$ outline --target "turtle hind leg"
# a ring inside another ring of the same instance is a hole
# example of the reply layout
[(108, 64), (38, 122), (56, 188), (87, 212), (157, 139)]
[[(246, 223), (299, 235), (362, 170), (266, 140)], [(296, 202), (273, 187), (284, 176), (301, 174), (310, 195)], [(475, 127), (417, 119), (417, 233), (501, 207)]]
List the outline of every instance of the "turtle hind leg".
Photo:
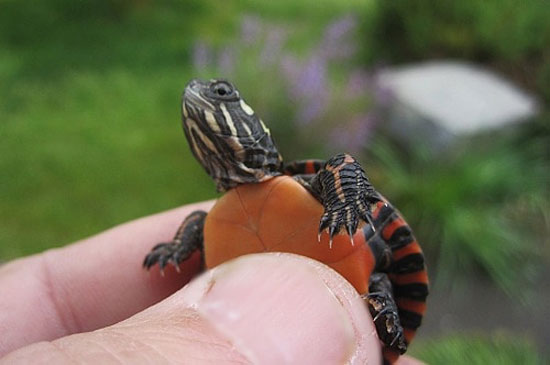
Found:
[(393, 363), (388, 357), (395, 358), (400, 354), (403, 354), (407, 349), (407, 342), (404, 335), (404, 330), (400, 322), (400, 318), (398, 308), (393, 295), (392, 285), (386, 273), (374, 272), (369, 279), (369, 293), (362, 296), (367, 303), (375, 325), (378, 335), (384, 346), (384, 355), (386, 363)]
[[(161, 271), (161, 273), (168, 263), (172, 264), (179, 272), (179, 264), (189, 258), (191, 254), (198, 250), (203, 254), (203, 231), (205, 219), (207, 213), (199, 210), (193, 212), (187, 216), (177, 231), (171, 242), (160, 243), (153, 247), (151, 251), (145, 258), (143, 262), (143, 267), (149, 269), (153, 266), (158, 263)], [(204, 262), (204, 257), (201, 258)]]

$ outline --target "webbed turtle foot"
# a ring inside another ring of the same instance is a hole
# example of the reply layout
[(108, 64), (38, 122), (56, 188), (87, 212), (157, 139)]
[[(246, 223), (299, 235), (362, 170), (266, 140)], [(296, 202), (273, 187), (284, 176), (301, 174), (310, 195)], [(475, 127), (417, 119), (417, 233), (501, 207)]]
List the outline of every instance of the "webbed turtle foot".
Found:
[(369, 282), (369, 289), (371, 292), (361, 297), (366, 301), (373, 319), (379, 338), (383, 343), (385, 347), (401, 354), (405, 353), (408, 345), (405, 339), (403, 328), (401, 324), (397, 306), (393, 296), (392, 286), (386, 274), (376, 272), (371, 275)]
[(320, 220), (319, 233), (326, 229), (331, 239), (335, 235), (343, 231), (352, 237), (362, 222), (372, 225), (371, 206), (381, 199), (368, 180), (360, 164), (351, 156), (347, 154), (339, 154), (328, 160), (314, 182), (314, 186), (318, 191), (325, 210)]
[(330, 237), (331, 243), (334, 235), (341, 233), (346, 233), (352, 238), (362, 221), (369, 224), (374, 228), (370, 209), (368, 209), (369, 203), (365, 202), (360, 198), (355, 201), (347, 203), (348, 202), (343, 202), (332, 205), (326, 206), (324, 213), (320, 219), (319, 230), (319, 234), (324, 230), (326, 230)]
[(391, 297), (387, 293), (381, 292), (374, 292), (366, 295), (366, 299), (379, 337), (386, 347), (391, 349), (401, 354), (405, 353), (407, 349), (407, 344), (405, 340), (403, 329), (400, 323), (399, 317), (395, 303)]
[(158, 263), (162, 274), (167, 264), (171, 264), (179, 273), (179, 265), (193, 254), (197, 250), (203, 253), (203, 231), (205, 218), (207, 213), (199, 210), (193, 212), (183, 221), (175, 235), (174, 239), (170, 242), (157, 244), (145, 258), (143, 262), (143, 267), (149, 269), (153, 266)]
[(180, 263), (187, 259), (191, 253), (183, 247), (180, 242), (173, 241), (169, 243), (161, 243), (154, 246), (149, 254), (145, 258), (143, 262), (143, 268), (149, 269), (153, 266), (158, 263), (161, 273), (162, 273), (167, 264), (171, 264), (179, 273), (179, 267)]

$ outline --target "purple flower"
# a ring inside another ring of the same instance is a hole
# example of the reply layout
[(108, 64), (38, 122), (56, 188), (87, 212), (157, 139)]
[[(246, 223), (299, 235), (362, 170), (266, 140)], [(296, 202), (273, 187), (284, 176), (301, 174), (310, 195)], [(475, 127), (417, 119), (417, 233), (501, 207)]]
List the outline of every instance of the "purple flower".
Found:
[(218, 69), (222, 75), (227, 76), (231, 75), (233, 73), (235, 64), (235, 54), (234, 49), (228, 46), (229, 47), (224, 47), (218, 56), (218, 61), (217, 63)]
[(313, 55), (305, 65), (299, 65), (294, 58), (284, 58), (281, 66), (286, 77), (290, 95), (297, 105), (297, 123), (304, 125), (309, 124), (321, 116), (330, 97), (327, 79), (327, 65), (325, 60), (317, 55)]
[(260, 63), (264, 65), (270, 65), (274, 64), (275, 60), (280, 57), (283, 45), (286, 38), (286, 35), (283, 29), (274, 27), (268, 31), (267, 37), (263, 48), (261, 52), (260, 59)]
[(372, 77), (369, 73), (362, 69), (355, 69), (350, 75), (348, 79), (347, 84), (345, 88), (345, 96), (350, 99), (358, 97), (356, 95), (364, 94), (368, 91), (370, 86), (372, 82)]
[(211, 65), (211, 60), (212, 58), (211, 51), (205, 42), (201, 41), (197, 41), (193, 47), (192, 56), (192, 61), (193, 65), (196, 70), (203, 71)]
[(355, 17), (351, 15), (345, 15), (334, 22), (328, 25), (325, 31), (324, 36), (324, 43), (331, 44), (335, 44), (342, 41), (344, 37), (354, 30), (357, 24)]
[(308, 100), (304, 100), (298, 105), (297, 118), (296, 122), (301, 125), (308, 125), (321, 116), (324, 110), (325, 106), (325, 101), (318, 98), (313, 98)]
[(352, 153), (360, 152), (363, 147), (367, 144), (378, 118), (371, 113), (366, 113), (355, 116), (349, 123), (335, 127), (329, 134), (329, 139), (332, 145), (336, 147), (337, 149)]
[(261, 22), (258, 17), (249, 15), (245, 15), (242, 19), (241, 24), (241, 39), (244, 45), (250, 45), (254, 43), (258, 40), (261, 30)]
[(337, 60), (348, 59), (353, 56), (356, 51), (356, 47), (355, 43), (351, 42), (349, 38), (352, 36), (357, 24), (356, 20), (352, 15), (347, 15), (330, 24), (325, 31), (323, 39), (320, 45), (320, 52), (325, 58)]
[(294, 79), (289, 80), (292, 86), (293, 94), (297, 97), (309, 99), (324, 95), (327, 91), (327, 66), (326, 62), (323, 58), (316, 55), (313, 55), (303, 67), (299, 71), (298, 75)]
[[(289, 84), (293, 84), (295, 79), (297, 79), (299, 74), (300, 74), (301, 68), (297, 60), (294, 56), (287, 54), (282, 57), (280, 63), (281, 72), (286, 79)], [(290, 93), (292, 94), (292, 89)]]
[(291, 87), (290, 92), (293, 97), (307, 99), (313, 98), (323, 94), (327, 91), (327, 65), (325, 60), (317, 55), (312, 55), (305, 65), (300, 65), (290, 63), (291, 59), (287, 61), (284, 65), (287, 70), (289, 78), (287, 80)]
[[(192, 58), (195, 68), (200, 71), (208, 70), (215, 66), (221, 74), (230, 77), (245, 66), (238, 64), (237, 60), (250, 55), (260, 71), (255, 77), (278, 78), (275, 90), (284, 87), (297, 129), (318, 128), (332, 122), (333, 129), (326, 130), (325, 140), (319, 143), (329, 142), (338, 149), (358, 153), (367, 143), (377, 119), (374, 111), (369, 113), (373, 94), (381, 103), (389, 101), (390, 93), (376, 82), (377, 74), (361, 69), (343, 69), (348, 61), (357, 50), (356, 33), (357, 19), (352, 15), (340, 17), (326, 27), (321, 41), (302, 58), (285, 49), (288, 32), (283, 28), (263, 23), (261, 18), (245, 14), (241, 20), (241, 37), (234, 44), (220, 48), (217, 54), (203, 42), (197, 42), (193, 50)], [(347, 78), (344, 84), (333, 85), (329, 73), (332, 68), (341, 70)]]

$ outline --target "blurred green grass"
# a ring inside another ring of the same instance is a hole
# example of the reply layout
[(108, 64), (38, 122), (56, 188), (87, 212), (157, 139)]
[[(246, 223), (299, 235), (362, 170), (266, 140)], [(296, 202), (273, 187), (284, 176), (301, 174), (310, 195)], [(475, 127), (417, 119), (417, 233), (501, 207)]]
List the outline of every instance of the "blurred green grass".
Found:
[(547, 359), (542, 355), (537, 352), (535, 347), (530, 339), (504, 332), (497, 332), (489, 335), (476, 333), (457, 334), (437, 339), (426, 341), (418, 341), (412, 349), (410, 355), (423, 360), (428, 364), (436, 364), (461, 365), (465, 364), (478, 365), (492, 364), (507, 365), (514, 365), (518, 364), (529, 365), (541, 365), (547, 363)]
[(25, 101), (15, 110), (1, 113), (5, 121), (2, 130), (6, 138), (0, 148), (0, 168), (11, 173), (2, 180), (2, 243), (2, 256), (6, 257), (34, 252), (81, 237), (120, 222), (182, 203), (213, 197), (210, 181), (191, 156), (179, 130), (179, 94), (186, 75), (175, 70), (136, 76), (125, 71), (115, 70), (101, 73), (89, 72), (71, 73), (54, 82), (46, 84), (22, 83), (10, 92), (24, 96)]
[(542, 154), (549, 138), (542, 136), (528, 138), (516, 130), (512, 135), (507, 136), (494, 132), (464, 141), (453, 150), (440, 153), (436, 156), (419, 146), (410, 150), (400, 150), (383, 138), (379, 138), (369, 146), (371, 160), (378, 168), (372, 178), (383, 183), (383, 191), (399, 203), (398, 207), (408, 219), (428, 256), (432, 260), (430, 268), (437, 278), (435, 290), (444, 288), (450, 285), (468, 287), (473, 279), (483, 273), (487, 275), (513, 298), (519, 295), (521, 303), (529, 302), (531, 298), (527, 295), (537, 279), (544, 257), (544, 243), (547, 238), (548, 228), (544, 213), (548, 205), (548, 197), (544, 194), (550, 175)]
[(209, 180), (192, 158), (181, 133), (179, 107), (182, 88), (192, 75), (189, 65), (189, 50), (202, 13), (207, 13), (204, 3), (165, 2), (153, 8), (137, 6), (126, 9), (121, 2), (108, 1), (71, 3), (66, 1), (36, 2), (29, 12), (15, 1), (1, 3), (0, 15), (2, 48), (7, 57), (0, 58), (0, 112), (2, 143), (0, 149), (0, 167), (4, 173), (1, 180), (0, 257), (5, 259), (35, 252), (81, 238), (124, 221), (181, 204), (213, 197), (215, 192)]

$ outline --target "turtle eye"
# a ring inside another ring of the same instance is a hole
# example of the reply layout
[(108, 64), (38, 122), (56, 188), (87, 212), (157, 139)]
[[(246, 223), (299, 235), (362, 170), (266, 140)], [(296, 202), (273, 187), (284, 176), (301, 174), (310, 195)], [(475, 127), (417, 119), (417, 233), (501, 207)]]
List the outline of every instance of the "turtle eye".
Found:
[(211, 89), (213, 94), (220, 97), (226, 97), (230, 96), (233, 92), (233, 88), (231, 86), (224, 82), (219, 82), (215, 84), (214, 84)]

